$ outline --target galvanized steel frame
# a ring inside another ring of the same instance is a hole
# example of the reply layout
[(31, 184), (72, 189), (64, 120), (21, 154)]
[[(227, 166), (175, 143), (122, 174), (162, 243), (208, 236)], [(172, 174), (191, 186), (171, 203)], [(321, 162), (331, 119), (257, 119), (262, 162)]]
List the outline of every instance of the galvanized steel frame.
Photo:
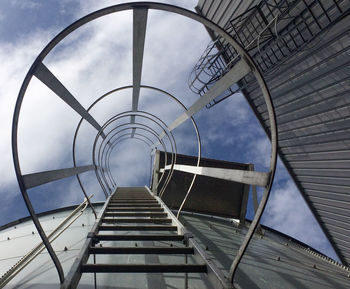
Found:
[[(241, 259), (256, 228), (266, 204), (270, 191), (276, 167), (277, 147), (277, 130), (274, 110), (267, 86), (260, 72), (256, 67), (253, 61), (240, 45), (233, 39), (225, 31), (215, 24), (207, 19), (193, 12), (172, 5), (146, 2), (140, 2), (136, 3), (127, 3), (108, 7), (92, 13), (78, 20), (69, 26), (56, 36), (42, 51), (36, 59), (29, 70), (22, 84), (16, 103), (12, 126), (12, 143), (13, 159), (17, 178), (21, 192), (29, 212), (38, 231), (56, 267), (61, 284), (64, 280), (64, 274), (60, 263), (45, 233), (42, 228), (34, 210), (28, 195), (23, 176), (21, 171), (18, 153), (18, 144), (17, 140), (19, 115), (23, 99), (31, 78), (35, 75), (83, 117), (89, 121), (98, 130), (98, 135), (104, 136), (103, 132), (95, 122), (90, 119), (87, 113), (69, 92), (46, 67), (42, 62), (51, 50), (63, 39), (72, 32), (81, 26), (89, 22), (102, 16), (121, 11), (143, 9), (152, 9), (165, 11), (175, 13), (192, 19), (201, 23), (227, 40), (238, 52), (242, 56), (241, 63), (248, 65), (251, 71), (256, 78), (262, 90), (265, 101), (268, 108), (271, 126), (271, 153), (270, 172), (271, 176), (269, 184), (266, 187), (261, 201), (256, 214), (240, 249), (231, 267), (230, 274), (230, 280), (233, 281), (234, 274)], [(181, 116), (171, 125), (171, 129), (173, 129), (185, 120), (189, 118), (202, 107), (201, 100), (190, 107), (189, 112), (185, 117)], [(214, 96), (208, 97), (209, 101)], [(220, 88), (217, 93), (221, 92)]]

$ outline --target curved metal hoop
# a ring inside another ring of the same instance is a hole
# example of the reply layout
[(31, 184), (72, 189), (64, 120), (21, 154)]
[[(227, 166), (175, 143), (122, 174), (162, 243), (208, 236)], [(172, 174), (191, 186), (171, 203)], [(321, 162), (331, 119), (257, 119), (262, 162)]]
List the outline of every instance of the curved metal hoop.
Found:
[[(173, 95), (166, 91), (152, 86), (144, 85), (140, 85), (141, 89), (142, 88), (153, 90), (161, 93), (167, 96), (173, 100), (185, 110), (183, 111), (187, 111), (186, 106), (177, 98)], [(125, 87), (120, 87), (112, 90), (104, 94), (93, 102), (86, 111), (90, 112), (91, 109), (106, 97), (114, 93), (127, 89), (131, 89), (133, 86), (123, 86)], [(197, 158), (197, 162), (196, 166), (199, 166), (200, 162), (201, 154), (201, 145), (200, 136), (197, 125), (192, 115), (190, 118), (196, 134), (197, 140), (198, 151)], [(77, 136), (83, 120), (82, 117), (78, 124), (74, 135), (72, 153), (73, 151), (73, 163), (76, 168), (76, 144)], [(182, 204), (178, 212), (177, 217), (179, 215), (183, 206), (184, 205), (193, 185), (197, 175), (194, 175), (191, 182)], [(99, 175), (98, 176), (98, 180), (107, 198), (108, 194)], [(161, 176), (157, 183), (154, 187), (157, 189), (163, 178), (165, 172), (162, 172)], [(79, 175), (76, 175), (79, 183), (83, 191), (85, 191), (81, 182)], [(167, 154), (165, 154), (165, 163), (167, 163)], [(113, 175), (109, 177), (113, 179)], [(162, 196), (165, 190), (163, 190)], [(167, 151), (164, 149), (165, 153)]]
[[(118, 137), (112, 145), (107, 148), (107, 151), (105, 155), (105, 159), (104, 161), (109, 177), (114, 185), (114, 189), (115, 188), (117, 187), (117, 183), (114, 179), (113, 175), (110, 172), (110, 157), (113, 150), (118, 144), (130, 139), (130, 133), (128, 133)], [(147, 147), (151, 147), (153, 143), (151, 139), (150, 139), (144, 135), (143, 134), (135, 133), (133, 138), (131, 138), (144, 143)]]
[[(145, 131), (151, 134), (160, 141), (163, 148), (166, 152), (166, 147), (164, 143), (158, 136), (157, 132), (148, 126), (143, 124), (138, 123), (134, 123), (132, 127), (128, 127), (121, 129), (114, 133), (113, 132), (123, 126), (130, 125), (129, 123), (124, 123), (112, 129), (107, 135), (107, 137), (110, 137), (109, 144), (110, 150), (112, 150), (115, 143), (114, 141), (111, 141), (113, 137), (117, 135), (118, 133), (133, 129), (134, 128), (140, 129)], [(98, 155), (97, 157), (99, 164), (102, 164), (102, 160), (104, 153), (104, 151), (107, 146), (107, 144), (103, 145), (104, 144), (101, 144), (98, 150)], [(94, 144), (94, 151), (93, 153), (95, 154), (96, 149), (95, 147), (95, 143), (98, 139), (96, 137)], [(93, 160), (95, 163), (95, 156), (93, 156), (94, 160)], [(131, 115), (129, 115), (124, 116), (127, 117)], [(102, 152), (101, 154), (101, 150), (102, 148)]]
[[(164, 134), (168, 137), (171, 147), (172, 152), (171, 163), (171, 171), (168, 175), (164, 184), (161, 192), (165, 189), (171, 178), (174, 165), (176, 161), (176, 142), (174, 137), (172, 133), (168, 131), (167, 132), (167, 127), (165, 123), (157, 117), (154, 115), (147, 112), (141, 111), (134, 112), (132, 111), (127, 111), (129, 112), (124, 112), (117, 115), (111, 118), (103, 125), (103, 129), (104, 129), (109, 125), (115, 121), (123, 117), (127, 117), (134, 116), (143, 117), (154, 122), (155, 123), (161, 128)], [(94, 165), (96, 165), (95, 156), (95, 150), (97, 141), (99, 136), (100, 136), (100, 132), (96, 135), (93, 148), (93, 161)], [(105, 140), (104, 138), (101, 145), (102, 145)], [(127, 123), (123, 125), (129, 125), (129, 123)], [(157, 120), (155, 120), (151, 118), (155, 118)], [(159, 139), (159, 142), (161, 142), (161, 139)], [(144, 114), (146, 115), (141, 115)]]
[[(36, 215), (28, 195), (27, 190), (20, 166), (18, 151), (18, 140), (17, 142), (19, 116), (24, 95), (33, 75), (43, 80), (43, 76), (49, 77), (50, 81), (44, 83), (48, 85), (57, 80), (46, 67), (42, 62), (50, 51), (63, 39), (72, 32), (81, 26), (93, 20), (106, 15), (120, 11), (135, 9), (152, 9), (165, 11), (175, 13), (192, 19), (201, 23), (222, 37), (235, 48), (241, 56), (241, 64), (249, 68), (256, 78), (259, 85), (262, 90), (268, 112), (270, 122), (271, 140), (271, 157), (269, 174), (270, 178), (268, 183), (265, 188), (261, 202), (245, 238), (231, 267), (229, 279), (233, 282), (234, 274), (241, 259), (250, 241), (264, 210), (271, 188), (276, 168), (277, 154), (277, 130), (275, 114), (269, 91), (261, 74), (250, 57), (238, 43), (227, 33), (214, 23), (199, 15), (185, 9), (166, 4), (146, 2), (140, 2), (136, 3), (128, 3), (111, 6), (92, 13), (80, 19), (69, 26), (56, 36), (43, 50), (36, 59), (27, 74), (23, 82), (17, 100), (12, 125), (12, 146), (13, 158), (16, 175), (21, 192), (26, 205), (36, 227), (57, 269), (61, 284), (64, 280), (64, 274), (60, 263)], [(100, 133), (101, 136), (105, 135), (98, 124), (90, 115), (87, 115), (85, 109), (78, 103), (75, 110), (80, 113), (85, 115), (85, 119), (89, 121)], [(232, 80), (236, 79), (229, 75), (225, 79)], [(191, 112), (195, 113), (198, 108), (196, 107)], [(185, 118), (181, 123), (188, 118)]]

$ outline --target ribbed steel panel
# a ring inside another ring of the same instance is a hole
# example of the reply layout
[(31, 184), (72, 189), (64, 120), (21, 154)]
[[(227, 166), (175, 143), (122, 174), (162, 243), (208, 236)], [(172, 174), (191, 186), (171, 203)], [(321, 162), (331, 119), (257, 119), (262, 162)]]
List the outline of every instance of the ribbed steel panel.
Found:
[[(338, 6), (332, 6), (333, 1), (311, 1), (303, 1), (309, 5), (313, 12), (314, 16), (322, 18), (320, 22), (321, 26), (326, 27), (327, 17), (322, 17), (322, 7), (329, 12), (330, 20), (335, 19), (342, 9), (343, 16), (337, 22), (323, 31), (305, 47), (294, 53), (292, 57), (277, 64), (275, 68), (264, 75), (270, 89), (276, 110), (279, 136), (280, 155), (308, 204), (321, 225), (340, 258), (345, 264), (350, 265), (350, 30), (349, 1), (337, 1)], [(254, 111), (265, 129), (269, 130), (268, 115), (264, 101), (256, 83), (248, 83), (243, 91)], [(229, 12), (222, 3), (221, 13), (225, 14), (220, 17), (217, 12), (212, 20), (221, 19), (218, 25), (225, 26), (222, 20), (231, 13), (231, 19), (239, 15), (237, 7)], [(259, 55), (255, 55), (255, 60), (264, 68)], [(309, 18), (310, 31), (317, 28)], [(203, 10), (203, 14), (210, 16), (212, 12)], [(252, 0), (249, 5), (245, 3), (243, 7), (252, 7)], [(209, 7), (218, 7), (212, 3)], [(303, 33), (308, 33), (306, 28)]]
[[(284, 235), (263, 227), (264, 235), (255, 233), (250, 245), (241, 263), (234, 282), (235, 288), (268, 289), (272, 288), (307, 289), (326, 289), (330, 288), (345, 289), (349, 287), (348, 271), (338, 264), (334, 264), (329, 259), (315, 251), (310, 250), (303, 244)], [(238, 226), (229, 219), (218, 218), (185, 212), (180, 216), (181, 220), (193, 234), (195, 239), (205, 251), (208, 257), (227, 275), (234, 257), (247, 231), (247, 225)], [(26, 254), (30, 248), (36, 245), (40, 239), (37, 233), (32, 234), (35, 228), (31, 220), (27, 218), (6, 225), (0, 229), (0, 256), (0, 276), (18, 261), (19, 257)], [(162, 288), (184, 288), (185, 275), (180, 273), (165, 274), (143, 273), (130, 273), (116, 274), (99, 274), (96, 280), (96, 288), (142, 288)], [(38, 289), (59, 288), (59, 282), (55, 268), (46, 252), (43, 252), (8, 283), (4, 288), (34, 288)], [(81, 217), (60, 236), (53, 244), (66, 273), (76, 258), (95, 220), (91, 211), (88, 207)], [(129, 232), (120, 232), (100, 239), (102, 247), (96, 246), (97, 250), (110, 250), (107, 248), (123, 246), (137, 248), (142, 251), (142, 247), (155, 245), (163, 250), (174, 248), (183, 249), (181, 239), (173, 240), (161, 240), (152, 241), (139, 239), (131, 240)], [(112, 254), (96, 255), (98, 263), (120, 264), (125, 263), (130, 265), (135, 264), (184, 264), (184, 255), (152, 254), (146, 256), (123, 254), (117, 256)], [(40, 215), (40, 220), (49, 231), (57, 226), (74, 208), (63, 208)], [(188, 288), (213, 288), (202, 274), (192, 273), (188, 276)], [(81, 289), (93, 289), (94, 279), (92, 274), (83, 274), (78, 286)], [(190, 254), (187, 260), (189, 264), (197, 264)], [(94, 204), (96, 209), (100, 210), (103, 204)], [(94, 264), (93, 258), (89, 258), (88, 265)], [(164, 237), (164, 234), (158, 234), (152, 233), (153, 236)], [(342, 244), (342, 236), (339, 234), (339, 243)]]

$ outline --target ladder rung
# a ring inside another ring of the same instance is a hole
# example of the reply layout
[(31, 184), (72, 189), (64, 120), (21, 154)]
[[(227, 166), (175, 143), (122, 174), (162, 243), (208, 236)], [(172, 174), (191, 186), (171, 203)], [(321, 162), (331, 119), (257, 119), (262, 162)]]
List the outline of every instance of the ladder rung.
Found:
[(127, 199), (154, 199), (154, 196), (153, 196), (149, 194), (118, 194), (120, 195), (116, 195), (111, 198), (114, 199), (122, 199), (120, 198)]
[(141, 264), (125, 264), (121, 265), (105, 264), (86, 264), (81, 266), (82, 272), (89, 273), (95, 272), (102, 273), (145, 273), (149, 272), (156, 273), (160, 273), (164, 272), (169, 273), (207, 273), (206, 265), (184, 264), (151, 264), (147, 265)]
[(131, 212), (133, 213), (126, 212), (114, 213), (106, 212), (104, 216), (107, 217), (133, 217), (131, 216), (138, 217), (166, 217), (167, 215), (167, 213), (159, 212), (148, 213), (140, 212)]
[(109, 200), (114, 201), (143, 201), (156, 200), (152, 197), (148, 197), (150, 198), (112, 198)]
[(134, 231), (154, 231), (152, 230), (159, 231), (176, 231), (178, 227), (174, 226), (159, 225), (145, 226), (127, 226), (105, 225), (101, 225), (100, 227), (99, 225), (99, 230), (104, 231), (129, 231), (127, 230)]
[(160, 204), (156, 203), (158, 204), (137, 204), (127, 203), (129, 204), (125, 204), (111, 205), (109, 203), (108, 208), (119, 207), (151, 207), (149, 208), (157, 207), (161, 207)]
[(132, 200), (128, 199), (130, 200), (112, 200), (108, 203), (110, 204), (119, 203), (158, 203), (158, 201), (156, 200)]
[(106, 211), (107, 212), (115, 211), (113, 212), (120, 211), (131, 211), (129, 212), (138, 211), (161, 212), (165, 211), (164, 210), (163, 208), (156, 208), (140, 207), (134, 208), (136, 207), (130, 208), (132, 207), (127, 208), (123, 207), (122, 208), (118, 207), (108, 208), (107, 206)]
[(171, 223), (172, 221), (171, 219), (165, 218), (148, 218), (150, 219), (142, 218), (103, 218), (102, 221), (102, 223), (108, 223), (112, 224), (119, 223)]
[(98, 234), (97, 233), (96, 238), (101, 241), (181, 241), (185, 238), (184, 237), (183, 235), (106, 235)]
[(190, 247), (90, 247), (89, 249), (89, 253), (92, 254), (193, 254), (194, 250)]

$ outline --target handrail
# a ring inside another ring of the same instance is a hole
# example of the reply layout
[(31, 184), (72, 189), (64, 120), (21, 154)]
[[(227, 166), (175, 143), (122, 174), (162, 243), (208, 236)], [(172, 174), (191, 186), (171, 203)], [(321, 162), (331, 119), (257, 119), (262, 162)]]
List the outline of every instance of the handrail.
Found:
[[(32, 261), (45, 249), (44, 243), (41, 242), (31, 250), (6, 272), (3, 275), (0, 279), (0, 289), (3, 288), (9, 282), (19, 273)], [(47, 236), (51, 244), (55, 240), (73, 223), (81, 216), (89, 204), (88, 199), (92, 199), (93, 195), (91, 195), (80, 204)], [(75, 217), (79, 210), (81, 212)], [(56, 232), (58, 234), (55, 236)]]

